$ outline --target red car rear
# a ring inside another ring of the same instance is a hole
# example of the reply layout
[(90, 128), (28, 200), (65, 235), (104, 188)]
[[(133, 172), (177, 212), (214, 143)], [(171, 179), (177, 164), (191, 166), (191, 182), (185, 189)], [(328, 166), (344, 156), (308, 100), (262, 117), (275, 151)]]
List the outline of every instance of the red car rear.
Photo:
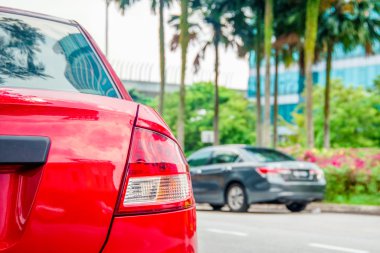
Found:
[(0, 7), (0, 252), (15, 252), (196, 252), (196, 216), (188, 166), (181, 150), (166, 124), (154, 110), (133, 102), (112, 69), (91, 38), (77, 23), (48, 16)]

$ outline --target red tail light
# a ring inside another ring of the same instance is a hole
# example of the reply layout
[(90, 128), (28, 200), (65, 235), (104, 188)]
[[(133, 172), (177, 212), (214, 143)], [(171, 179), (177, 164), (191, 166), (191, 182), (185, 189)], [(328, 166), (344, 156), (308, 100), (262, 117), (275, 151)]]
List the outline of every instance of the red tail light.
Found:
[(142, 128), (136, 127), (134, 133), (130, 154), (129, 163), (127, 170), (127, 177), (119, 207), (119, 213), (135, 213), (158, 212), (188, 208), (194, 204), (188, 165), (177, 143), (168, 137), (156, 132)]
[(261, 175), (265, 177), (266, 176), (269, 174), (289, 174), (290, 172), (290, 170), (289, 169), (279, 168), (262, 167), (261, 167), (260, 168), (256, 168), (256, 171)]

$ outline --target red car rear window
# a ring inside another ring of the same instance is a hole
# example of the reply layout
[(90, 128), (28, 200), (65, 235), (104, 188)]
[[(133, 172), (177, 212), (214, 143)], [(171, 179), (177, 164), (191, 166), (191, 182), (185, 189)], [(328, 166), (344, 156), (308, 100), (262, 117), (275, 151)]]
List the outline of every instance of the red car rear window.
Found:
[(86, 38), (76, 26), (38, 18), (0, 12), (0, 87), (14, 87), (39, 89), (76, 92), (106, 96), (111, 97), (120, 97), (114, 85), (96, 54)]

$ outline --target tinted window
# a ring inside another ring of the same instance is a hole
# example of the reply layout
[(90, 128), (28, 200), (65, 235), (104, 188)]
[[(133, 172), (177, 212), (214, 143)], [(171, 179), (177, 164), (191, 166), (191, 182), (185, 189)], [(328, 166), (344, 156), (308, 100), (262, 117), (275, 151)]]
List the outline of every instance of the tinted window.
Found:
[(214, 164), (231, 163), (236, 162), (239, 156), (239, 155), (235, 153), (226, 151), (216, 151), (218, 152), (214, 152), (211, 163)]
[(201, 166), (209, 164), (210, 161), (211, 151), (201, 151), (194, 154), (189, 158), (188, 162), (191, 167)]
[(40, 89), (78, 92), (113, 97), (119, 97), (110, 79), (96, 55), (86, 39), (77, 27), (70, 25), (52, 21), (19, 15), (0, 13), (0, 87), (14, 87)]
[(273, 162), (288, 161), (292, 161), (296, 159), (277, 151), (273, 150), (261, 149), (249, 148), (245, 148), (245, 150), (249, 152), (249, 153), (256, 161), (263, 162)]

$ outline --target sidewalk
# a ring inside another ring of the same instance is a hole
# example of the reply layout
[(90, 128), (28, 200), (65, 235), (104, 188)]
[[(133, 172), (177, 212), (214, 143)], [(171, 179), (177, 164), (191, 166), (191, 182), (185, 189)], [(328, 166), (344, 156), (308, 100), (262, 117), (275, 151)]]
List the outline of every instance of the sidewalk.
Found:
[[(342, 213), (357, 214), (376, 215), (380, 215), (380, 206), (374, 206), (352, 205), (337, 204), (323, 203), (310, 203), (304, 212), (315, 213)], [(266, 213), (289, 213), (285, 206), (286, 205), (270, 204), (255, 204), (250, 206), (249, 212)], [(197, 210), (204, 210), (202, 211), (213, 210), (208, 204), (197, 204)], [(228, 209), (226, 205), (222, 210), (228, 211)]]
[(307, 210), (312, 211), (318, 209), (322, 212), (340, 213), (361, 214), (380, 215), (380, 206), (376, 206), (354, 205), (338, 204), (322, 203), (311, 203), (307, 208)]

